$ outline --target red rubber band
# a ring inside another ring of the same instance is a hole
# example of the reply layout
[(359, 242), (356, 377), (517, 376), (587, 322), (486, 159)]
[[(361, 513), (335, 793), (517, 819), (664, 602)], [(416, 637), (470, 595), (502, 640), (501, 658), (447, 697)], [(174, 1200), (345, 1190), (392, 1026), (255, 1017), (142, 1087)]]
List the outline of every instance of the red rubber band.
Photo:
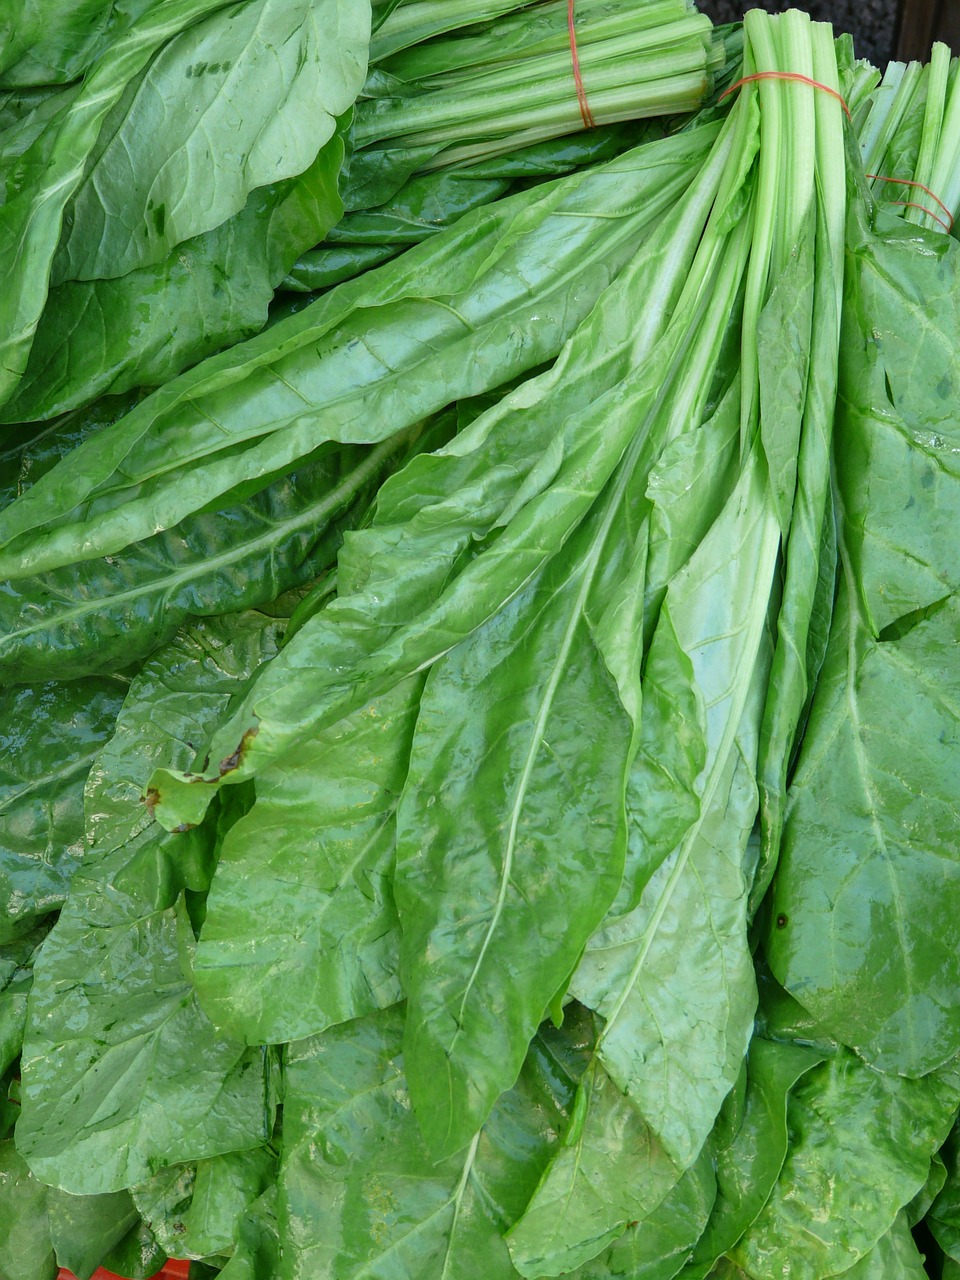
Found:
[(939, 223), (945, 229), (948, 234), (952, 231), (952, 226), (947, 224), (944, 220), (931, 210), (920, 204), (915, 202), (899, 201), (885, 201), (884, 203), (896, 206), (918, 209)]
[(574, 18), (575, 0), (568, 0), (568, 9), (567, 14), (571, 59), (579, 107), (584, 127), (589, 129), (597, 126), (589, 105), (581, 73), (576, 39)]
[(752, 82), (770, 79), (796, 81), (821, 90), (833, 97), (840, 103), (848, 119), (852, 121), (851, 113), (844, 99), (840, 93), (829, 86), (804, 75), (800, 73), (773, 71), (765, 71), (746, 76), (728, 88), (720, 97), (719, 102), (742, 86)]
[[(905, 185), (918, 188), (931, 197), (949, 219), (948, 231), (952, 231), (955, 219), (951, 210), (932, 190), (920, 182), (874, 174), (867, 174), (866, 178), (901, 185)], [(941, 225), (946, 225), (937, 215), (930, 212), (930, 216), (941, 222)], [(884, 203), (907, 205), (907, 202), (889, 201)], [(923, 208), (919, 205), (910, 205), (910, 207)]]

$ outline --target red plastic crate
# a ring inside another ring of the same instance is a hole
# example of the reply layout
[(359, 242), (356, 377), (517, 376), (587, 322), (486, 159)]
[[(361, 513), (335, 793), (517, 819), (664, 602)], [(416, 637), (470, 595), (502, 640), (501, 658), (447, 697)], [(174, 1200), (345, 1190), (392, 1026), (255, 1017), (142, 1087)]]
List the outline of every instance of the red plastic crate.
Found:
[[(189, 1262), (185, 1260), (169, 1259), (160, 1271), (151, 1280), (188, 1280)], [(100, 1267), (94, 1274), (91, 1280), (124, 1280), (116, 1275)], [(60, 1269), (57, 1280), (75, 1280), (74, 1274), (64, 1269)]]

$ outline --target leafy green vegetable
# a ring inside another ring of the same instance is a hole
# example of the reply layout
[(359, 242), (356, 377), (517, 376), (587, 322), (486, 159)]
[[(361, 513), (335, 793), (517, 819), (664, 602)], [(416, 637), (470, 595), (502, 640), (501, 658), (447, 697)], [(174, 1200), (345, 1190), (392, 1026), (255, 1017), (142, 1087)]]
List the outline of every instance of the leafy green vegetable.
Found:
[(84, 842), (83, 786), (95, 756), (112, 732), (128, 686), (127, 680), (93, 678), (72, 684), (50, 683), (26, 687), (6, 687), (0, 694), (0, 757), (0, 897), (4, 908), (0, 931), (0, 942), (6, 942), (36, 925), (38, 918), (57, 910), (64, 900), (71, 877), (82, 858)]
[(17, 1151), (13, 1140), (0, 1141), (0, 1276), (5, 1280), (54, 1280), (57, 1270), (47, 1211), (48, 1190), (35, 1179)]

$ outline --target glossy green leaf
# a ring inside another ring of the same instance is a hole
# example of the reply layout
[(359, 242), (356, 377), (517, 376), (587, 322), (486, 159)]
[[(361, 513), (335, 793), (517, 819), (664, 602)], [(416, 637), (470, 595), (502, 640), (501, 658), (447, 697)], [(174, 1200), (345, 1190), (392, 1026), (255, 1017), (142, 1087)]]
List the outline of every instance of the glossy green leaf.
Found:
[(133, 270), (114, 280), (65, 281), (51, 289), (18, 391), (0, 415), (7, 422), (50, 417), (88, 402), (98, 395), (120, 393), (132, 387), (159, 385), (201, 359), (262, 329), (274, 290), (298, 255), (321, 239), (343, 210), (337, 194), (337, 176), (343, 153), (342, 139), (333, 137), (303, 174), (253, 191), (241, 211), (216, 228), (176, 246), (161, 262)]
[[(558, 564), (431, 671), (421, 703), (408, 777), (399, 813), (397, 895), (403, 934), (403, 983), (411, 1006), (404, 1053), (412, 1096), (429, 1149), (440, 1156), (457, 1152), (484, 1121), (498, 1095), (512, 1085), (549, 1000), (567, 978), (587, 938), (619, 888), (625, 835), (622, 795), (633, 730), (583, 616), (595, 565), (575, 552), (573, 562)], [(560, 839), (550, 816), (561, 811), (565, 830)]]
[(150, 1179), (133, 1188), (130, 1194), (140, 1216), (149, 1225), (152, 1234), (166, 1254), (179, 1256), (185, 1251), (180, 1247), (186, 1236), (187, 1229), (185, 1219), (191, 1203), (195, 1184), (196, 1166), (191, 1163), (161, 1169)]
[(256, 805), (231, 830), (221, 849), (194, 966), (194, 979), (201, 1004), (217, 1025), (251, 1043), (290, 1041), (394, 1003), (402, 996), (398, 976), (399, 932), (391, 885), (396, 843), (396, 807), (406, 774), (421, 681), (415, 677), (304, 745), (258, 777)]
[(5, 941), (29, 928), (37, 919), (58, 909), (65, 898), (70, 879), (82, 857), (84, 830), (83, 795), (85, 781), (94, 759), (113, 729), (128, 686), (127, 680), (96, 678), (73, 683), (48, 683), (27, 687), (6, 687), (0, 693), (0, 899), (3, 904), (0, 941)]
[(237, 1248), (219, 1274), (224, 1280), (276, 1280), (281, 1273), (281, 1256), (277, 1220), (277, 1189), (272, 1185), (252, 1205), (239, 1224)]
[(960, 1145), (955, 1129), (940, 1153), (945, 1163), (946, 1178), (924, 1219), (939, 1247), (947, 1255), (960, 1263)]
[(89, 1280), (106, 1255), (138, 1228), (141, 1218), (128, 1192), (94, 1196), (74, 1196), (52, 1189), (47, 1189), (47, 1209), (50, 1233), (58, 1264), (72, 1272), (77, 1280)]
[(286, 1059), (283, 1161), (280, 1178), (280, 1230), (284, 1246), (280, 1274), (286, 1280), (334, 1274), (341, 1280), (377, 1275), (382, 1280), (427, 1280), (441, 1275), (457, 1280), (482, 1274), (492, 1279), (514, 1275), (501, 1233), (521, 1211), (572, 1101), (583, 1031), (546, 1031), (535, 1040), (517, 1087), (502, 1098), (486, 1126), (464, 1151), (435, 1165), (423, 1148), (401, 1070), (402, 1008), (393, 1008), (288, 1047)]
[(929, 1273), (923, 1266), (924, 1259), (915, 1242), (905, 1215), (901, 1213), (890, 1229), (860, 1261), (843, 1274), (843, 1280), (927, 1280)]
[(708, 1220), (688, 1263), (680, 1273), (682, 1280), (701, 1280), (724, 1253), (731, 1248), (759, 1214), (777, 1180), (790, 1145), (787, 1118), (788, 1096), (799, 1080), (822, 1060), (818, 1052), (800, 1045), (779, 1043), (753, 1036), (745, 1068), (746, 1074), (742, 1099), (733, 1090), (720, 1114), (714, 1140), (717, 1196)]
[(68, 207), (64, 233), (54, 261), (53, 282), (114, 277), (164, 259), (177, 244), (209, 231), (240, 211), (253, 189), (302, 174), (334, 131), (336, 117), (351, 107), (365, 76), (370, 17), (366, 3), (340, 0), (248, 0), (216, 11), (173, 36), (153, 60), (105, 127), (104, 135)]
[(111, 737), (96, 757), (86, 782), (85, 803), (88, 840), (101, 852), (119, 848), (149, 827), (150, 817), (143, 803), (144, 786), (157, 760), (175, 755), (185, 762), (194, 760), (208, 725), (217, 720), (261, 664), (277, 654), (285, 624), (263, 613), (248, 612), (196, 622), (180, 630), (171, 642), (149, 658), (132, 682)]
[(128, 83), (138, 76), (158, 49), (185, 27), (221, 6), (223, 0), (164, 0), (147, 11), (112, 44), (108, 54), (89, 70), (82, 84), (56, 100), (56, 110), (25, 148), (18, 142), (0, 138), (0, 158), (11, 164), (4, 202), (0, 209), (0, 259), (9, 264), (0, 306), (0, 405), (12, 394), (25, 367), (33, 336), (45, 302), (52, 261), (59, 240), (65, 207), (83, 179), (87, 159), (94, 147), (108, 113), (119, 101)]
[[(954, 993), (959, 979), (956, 899), (959, 870), (951, 834), (958, 801), (957, 745), (960, 738), (956, 652), (960, 643), (960, 608), (954, 596), (900, 637), (878, 642), (869, 637), (849, 585), (844, 586), (837, 606), (834, 628), (790, 798), (779, 871), (772, 894), (767, 950), (773, 973), (835, 1036), (883, 1068), (919, 1075), (952, 1058), (960, 1047), (960, 1026)], [(908, 706), (910, 714), (891, 719), (891, 706)]]
[(260, 1196), (276, 1183), (276, 1155), (266, 1147), (247, 1151), (235, 1152), (198, 1162), (189, 1207), (183, 1215), (184, 1232), (178, 1253), (188, 1252), (195, 1257), (226, 1253), (234, 1249), (240, 1235), (242, 1220)]
[[(571, 986), (574, 995), (607, 1019), (598, 1050), (605, 1068), (638, 1108), (681, 1169), (688, 1167), (705, 1143), (723, 1099), (737, 1077), (747, 1047), (756, 1002), (752, 963), (746, 937), (746, 909), (750, 875), (746, 843), (756, 815), (757, 797), (753, 771), (757, 748), (758, 702), (764, 692), (766, 602), (778, 542), (769, 506), (756, 486), (756, 470), (749, 464), (723, 515), (668, 589), (643, 676), (667, 697), (645, 706), (644, 738), (655, 724), (665, 738), (673, 711), (671, 691), (694, 686), (705, 749), (699, 773), (695, 756), (688, 776), (672, 779), (693, 794), (700, 813), (649, 881), (636, 910), (603, 926), (590, 944)], [(657, 842), (657, 828), (647, 829), (641, 788), (631, 802), (647, 845)]]
[(115, 41), (127, 27), (154, 4), (156, 0), (121, 0), (120, 4), (105, 0), (80, 0), (65, 7), (54, 0), (5, 0), (0, 9), (0, 76), (4, 84), (27, 85), (47, 85), (75, 80), (107, 45)]
[(850, 229), (849, 269), (846, 276), (840, 420), (837, 427), (838, 478), (846, 515), (846, 531), (870, 632), (877, 636), (900, 619), (931, 605), (960, 587), (958, 563), (950, 551), (960, 511), (960, 472), (957, 461), (957, 426), (954, 404), (960, 381), (960, 355), (953, 340), (960, 318), (960, 246), (943, 234), (926, 234), (882, 215), (875, 233), (855, 222)]
[(683, 1171), (677, 1168), (633, 1105), (596, 1063), (586, 1074), (578, 1092), (572, 1118), (562, 1142), (521, 1218), (506, 1237), (514, 1267), (525, 1277), (564, 1275), (590, 1261), (621, 1237), (627, 1229), (651, 1215), (680, 1180)]
[(54, 1280), (58, 1270), (51, 1239), (47, 1208), (48, 1191), (33, 1176), (16, 1149), (12, 1138), (0, 1143), (0, 1280)]
[(573, 1273), (574, 1280), (666, 1280), (679, 1274), (707, 1223), (717, 1192), (717, 1185), (713, 1167), (713, 1154), (709, 1144), (649, 1217), (629, 1227), (607, 1252)]
[(177, 837), (145, 837), (113, 853), (89, 855), (75, 878), (70, 899), (37, 961), (22, 1061), (23, 1105), (17, 1144), (37, 1176), (74, 1194), (97, 1194), (132, 1186), (169, 1164), (262, 1145), (272, 1129), (269, 1056), (220, 1036), (201, 1012), (181, 966), (181, 952), (189, 956), (193, 938), (184, 911), (175, 907), (181, 887), (176, 862)]
[(345, 285), (246, 343), (209, 359), (149, 397), (123, 420), (85, 443), (64, 466), (47, 474), (0, 517), (0, 540), (11, 543), (1, 568), (20, 577), (63, 563), (110, 554), (171, 525), (241, 483), (288, 468), (329, 440), (376, 443), (453, 401), (495, 387), (553, 357), (613, 276), (630, 259), (656, 217), (684, 190), (715, 133), (712, 126), (638, 150), (614, 162), (482, 209), (384, 269)]
[[(582, 516), (596, 489), (581, 494), (575, 484), (554, 483), (561, 466), (568, 475), (579, 462), (601, 478), (615, 461), (622, 435), (605, 438), (596, 404), (598, 378), (615, 380), (631, 353), (655, 341), (662, 317), (654, 312), (639, 333), (627, 329), (625, 320), (634, 314), (619, 299), (623, 289), (639, 287), (636, 278), (657, 281), (668, 297), (677, 297), (689, 243), (703, 223), (703, 189), (692, 200), (683, 220), (684, 250), (680, 259), (644, 252), (625, 284), (615, 283), (610, 308), (598, 309), (566, 349), (554, 369), (518, 389), (465, 436), (462, 462), (459, 444), (442, 454), (437, 464), (419, 463), (424, 472), (434, 466), (439, 475), (424, 477), (427, 495), (437, 495), (419, 522), (430, 536), (426, 543), (405, 540), (375, 561), (370, 552), (387, 541), (383, 535), (349, 540), (344, 555), (361, 555), (374, 569), (361, 594), (343, 595), (294, 638), (241, 714), (221, 730), (211, 748), (211, 760), (232, 756), (255, 716), (256, 736), (250, 736), (237, 768), (228, 771), (231, 782), (369, 700), (369, 696), (429, 664), (492, 615), (533, 574)], [(172, 821), (180, 803), (195, 808), (203, 803), (186, 779), (157, 777), (161, 821)], [(473, 556), (460, 574), (451, 578), (450, 569), (465, 550), (484, 550), (483, 538), (490, 534), (490, 553)], [(405, 498), (407, 519), (424, 508), (424, 495), (411, 489)], [(435, 486), (460, 468), (460, 492)], [(350, 667), (350, 681), (337, 679), (345, 661)], [(647, 394), (654, 392), (651, 367)], [(602, 340), (608, 324), (612, 339)], [(515, 428), (521, 415), (524, 431)]]
[(946, 1071), (916, 1081), (875, 1072), (845, 1049), (808, 1073), (790, 1095), (787, 1114), (792, 1140), (780, 1177), (764, 1208), (730, 1255), (753, 1277), (827, 1275), (843, 1273), (865, 1256), (892, 1226), (899, 1212), (925, 1184), (932, 1158), (952, 1125), (960, 1096), (954, 1071)]
[(276, 644), (276, 623), (262, 616), (240, 616), (197, 627), (144, 670), (119, 718), (118, 734), (100, 757), (86, 802), (95, 845), (75, 877), (70, 897), (45, 945), (35, 975), (23, 1061), (23, 1112), (18, 1129), (18, 1144), (39, 1177), (74, 1194), (108, 1193), (143, 1181), (156, 1170), (180, 1162), (261, 1146), (272, 1130), (273, 1089), (270, 1056), (220, 1036), (200, 1010), (188, 976), (195, 943), (181, 897), (182, 887), (206, 888), (202, 833), (166, 837), (155, 828), (145, 830), (141, 786), (160, 740), (186, 762), (196, 754), (188, 735), (200, 733)]
[(208, 615), (258, 606), (318, 575), (333, 562), (344, 528), (358, 521), (386, 467), (411, 443), (409, 432), (372, 449), (328, 449), (289, 475), (281, 476), (249, 496), (241, 490), (225, 506), (195, 513), (175, 527), (125, 549), (123, 556), (76, 562), (9, 585), (0, 604), (5, 629), (0, 641), (0, 662), (9, 678), (29, 680), (52, 674), (79, 676), (124, 666), (166, 642), (190, 614)]

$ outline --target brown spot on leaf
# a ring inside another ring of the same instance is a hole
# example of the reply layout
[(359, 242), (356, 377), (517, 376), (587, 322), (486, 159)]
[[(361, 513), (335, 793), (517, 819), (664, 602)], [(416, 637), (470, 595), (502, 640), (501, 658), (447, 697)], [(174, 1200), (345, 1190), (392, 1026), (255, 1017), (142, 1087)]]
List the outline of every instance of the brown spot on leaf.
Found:
[(182, 834), (194, 829), (197, 824), (184, 822), (173, 828), (173, 833), (178, 834)]
[(222, 760), (219, 766), (219, 773), (221, 777), (239, 767), (249, 744), (258, 732), (258, 726), (253, 726), (245, 731), (237, 748), (233, 753)]
[(155, 788), (149, 788), (146, 792), (143, 798), (149, 814), (152, 819), (155, 815), (155, 809), (161, 798), (159, 791)]

